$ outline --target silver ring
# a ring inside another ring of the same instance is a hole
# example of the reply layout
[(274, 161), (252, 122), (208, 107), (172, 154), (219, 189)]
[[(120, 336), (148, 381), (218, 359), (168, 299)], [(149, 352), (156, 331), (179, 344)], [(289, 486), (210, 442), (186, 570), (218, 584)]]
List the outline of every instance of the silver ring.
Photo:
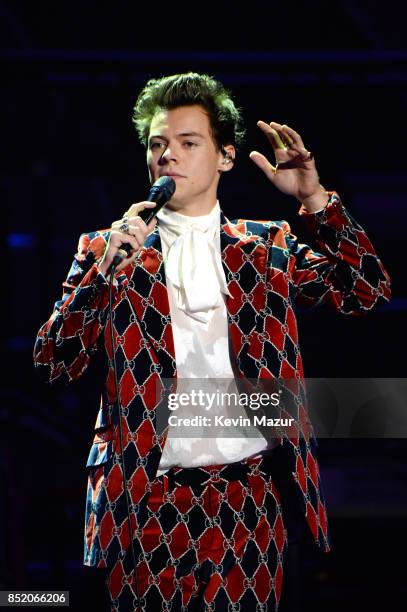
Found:
[(123, 223), (119, 226), (119, 230), (123, 233), (129, 234), (129, 230), (128, 217), (123, 217), (122, 222)]

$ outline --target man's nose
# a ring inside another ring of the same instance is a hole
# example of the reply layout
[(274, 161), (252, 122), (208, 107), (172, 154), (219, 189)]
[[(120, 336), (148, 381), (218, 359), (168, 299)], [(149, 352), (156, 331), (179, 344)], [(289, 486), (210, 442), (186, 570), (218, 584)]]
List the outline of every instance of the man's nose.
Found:
[(167, 146), (160, 158), (159, 163), (164, 164), (162, 163), (166, 163), (170, 161), (176, 161), (177, 159), (177, 154), (174, 147)]

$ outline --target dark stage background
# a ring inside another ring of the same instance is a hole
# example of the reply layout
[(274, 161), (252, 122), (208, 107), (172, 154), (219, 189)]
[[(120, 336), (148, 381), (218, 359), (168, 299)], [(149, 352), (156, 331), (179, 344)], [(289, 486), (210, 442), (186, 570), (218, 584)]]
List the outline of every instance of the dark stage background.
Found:
[[(407, 299), (403, 278), (405, 239), (405, 120), (407, 97), (407, 52), (402, 34), (406, 16), (404, 3), (351, 0), (280, 2), (189, 2), (142, 4), (134, 2), (18, 2), (0, 1), (2, 74), (1, 111), (3, 154), (1, 168), (3, 281), (2, 372), (4, 376), (0, 405), (0, 589), (62, 589), (71, 591), (71, 610), (103, 609), (104, 592), (100, 573), (81, 567), (86, 461), (99, 401), (96, 362), (80, 382), (66, 388), (50, 388), (37, 380), (32, 364), (32, 348), (37, 330), (50, 314), (82, 232), (110, 226), (133, 202), (143, 200), (149, 186), (143, 152), (129, 118), (137, 93), (148, 78), (190, 70), (211, 73), (231, 88), (246, 117), (247, 138), (234, 170), (221, 181), (220, 203), (228, 217), (287, 219), (304, 242), (309, 239), (297, 215), (298, 203), (278, 192), (247, 156), (253, 148), (271, 155), (271, 149), (255, 123), (259, 119), (286, 123), (301, 132), (306, 146), (314, 152), (323, 186), (337, 190), (353, 216), (365, 227), (393, 279), (393, 302), (364, 318), (347, 318), (322, 310), (299, 312), (301, 342), (307, 377), (405, 377), (405, 318)], [(404, 558), (407, 510), (405, 440), (362, 439), (320, 441), (320, 457), (334, 545), (332, 554), (321, 556), (304, 550), (299, 563), (303, 576), (301, 590), (289, 596), (284, 610), (343, 611), (397, 609), (407, 595)]]

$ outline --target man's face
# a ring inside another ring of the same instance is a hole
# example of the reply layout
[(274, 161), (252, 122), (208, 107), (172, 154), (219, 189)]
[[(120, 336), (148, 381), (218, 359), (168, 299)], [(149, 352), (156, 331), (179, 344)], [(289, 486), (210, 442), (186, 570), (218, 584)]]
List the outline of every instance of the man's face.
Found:
[(210, 202), (212, 207), (216, 200), (217, 187), (221, 171), (230, 169), (225, 165), (224, 156), (217, 147), (213, 139), (210, 128), (209, 118), (202, 106), (198, 105), (178, 107), (172, 110), (163, 110), (156, 113), (151, 122), (147, 150), (147, 161), (151, 183), (155, 182), (160, 176), (167, 175), (172, 176), (176, 183), (176, 191), (171, 200), (171, 208), (179, 210), (192, 205), (201, 207), (205, 209)]

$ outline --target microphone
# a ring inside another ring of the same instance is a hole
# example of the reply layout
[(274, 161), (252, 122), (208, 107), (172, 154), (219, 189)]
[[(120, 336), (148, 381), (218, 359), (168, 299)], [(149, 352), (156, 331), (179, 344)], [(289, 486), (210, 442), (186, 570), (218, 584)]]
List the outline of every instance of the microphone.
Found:
[[(162, 176), (153, 184), (145, 201), (155, 202), (156, 206), (152, 209), (146, 209), (140, 212), (138, 216), (147, 224), (152, 220), (163, 206), (170, 200), (176, 189), (176, 184), (173, 178), (169, 176)], [(128, 256), (132, 248), (130, 244), (124, 242), (113, 259), (112, 266), (115, 268)]]

